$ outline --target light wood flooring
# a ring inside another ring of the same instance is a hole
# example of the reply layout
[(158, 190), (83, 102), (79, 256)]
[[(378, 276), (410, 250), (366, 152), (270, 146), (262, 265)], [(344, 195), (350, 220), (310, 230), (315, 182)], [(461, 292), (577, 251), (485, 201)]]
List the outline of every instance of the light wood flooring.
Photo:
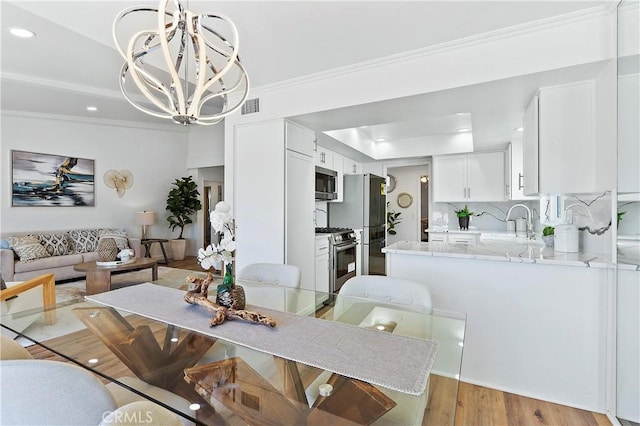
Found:
[[(498, 425), (554, 425), (582, 426), (590, 425), (599, 426), (611, 424), (605, 415), (542, 401), (467, 383), (461, 381), (458, 396), (455, 426)], [(182, 261), (171, 261), (169, 267), (196, 270), (200, 268), (195, 257), (189, 257)], [(427, 411), (423, 424), (439, 424), (438, 419), (430, 419)]]

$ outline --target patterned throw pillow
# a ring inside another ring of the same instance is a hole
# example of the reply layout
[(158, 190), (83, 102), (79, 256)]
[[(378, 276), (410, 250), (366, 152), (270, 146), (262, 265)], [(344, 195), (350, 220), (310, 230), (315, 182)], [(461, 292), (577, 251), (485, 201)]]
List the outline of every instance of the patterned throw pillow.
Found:
[(114, 239), (119, 250), (128, 249), (129, 247), (127, 234), (125, 230), (119, 229), (99, 229), (98, 232), (99, 240), (103, 238), (112, 238)]
[(25, 262), (42, 258), (48, 257), (50, 256), (46, 249), (41, 245), (38, 237), (34, 235), (26, 235), (28, 236), (12, 237), (7, 238), (13, 250), (18, 254), (20, 261)]
[(67, 231), (67, 235), (73, 249), (73, 253), (85, 253), (94, 252), (97, 250), (98, 238), (98, 233), (96, 229), (84, 229), (80, 230), (75, 230)]
[(42, 234), (38, 235), (39, 240), (41, 244), (45, 247), (46, 251), (52, 256), (59, 256), (69, 254), (70, 249), (68, 240), (65, 233), (57, 233), (55, 234)]

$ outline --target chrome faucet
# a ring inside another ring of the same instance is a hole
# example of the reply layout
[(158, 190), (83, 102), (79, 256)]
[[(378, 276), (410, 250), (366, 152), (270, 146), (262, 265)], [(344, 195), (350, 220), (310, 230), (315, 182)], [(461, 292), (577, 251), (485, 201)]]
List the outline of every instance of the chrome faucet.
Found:
[(521, 207), (525, 209), (527, 213), (527, 219), (526, 217), (527, 224), (526, 235), (527, 239), (533, 239), (534, 237), (532, 222), (532, 215), (531, 211), (529, 207), (523, 204), (518, 203), (510, 207), (506, 215), (505, 221), (508, 221), (510, 219), (510, 215), (514, 208)]

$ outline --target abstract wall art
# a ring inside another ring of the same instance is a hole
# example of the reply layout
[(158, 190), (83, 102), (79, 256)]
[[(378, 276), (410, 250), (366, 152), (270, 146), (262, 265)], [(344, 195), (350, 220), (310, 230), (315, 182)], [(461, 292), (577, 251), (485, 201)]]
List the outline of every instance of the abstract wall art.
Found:
[(95, 160), (85, 159), (70, 156), (46, 154), (12, 150), (12, 207), (52, 207), (95, 206), (95, 186), (94, 182)]

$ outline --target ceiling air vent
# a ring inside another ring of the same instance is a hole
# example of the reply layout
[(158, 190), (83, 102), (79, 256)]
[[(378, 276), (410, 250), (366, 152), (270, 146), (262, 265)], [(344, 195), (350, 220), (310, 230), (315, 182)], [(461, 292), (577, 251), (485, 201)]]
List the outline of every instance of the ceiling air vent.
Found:
[(258, 113), (260, 110), (260, 105), (259, 98), (255, 98), (253, 99), (249, 99), (243, 104), (242, 108), (241, 115), (245, 115), (249, 114)]

